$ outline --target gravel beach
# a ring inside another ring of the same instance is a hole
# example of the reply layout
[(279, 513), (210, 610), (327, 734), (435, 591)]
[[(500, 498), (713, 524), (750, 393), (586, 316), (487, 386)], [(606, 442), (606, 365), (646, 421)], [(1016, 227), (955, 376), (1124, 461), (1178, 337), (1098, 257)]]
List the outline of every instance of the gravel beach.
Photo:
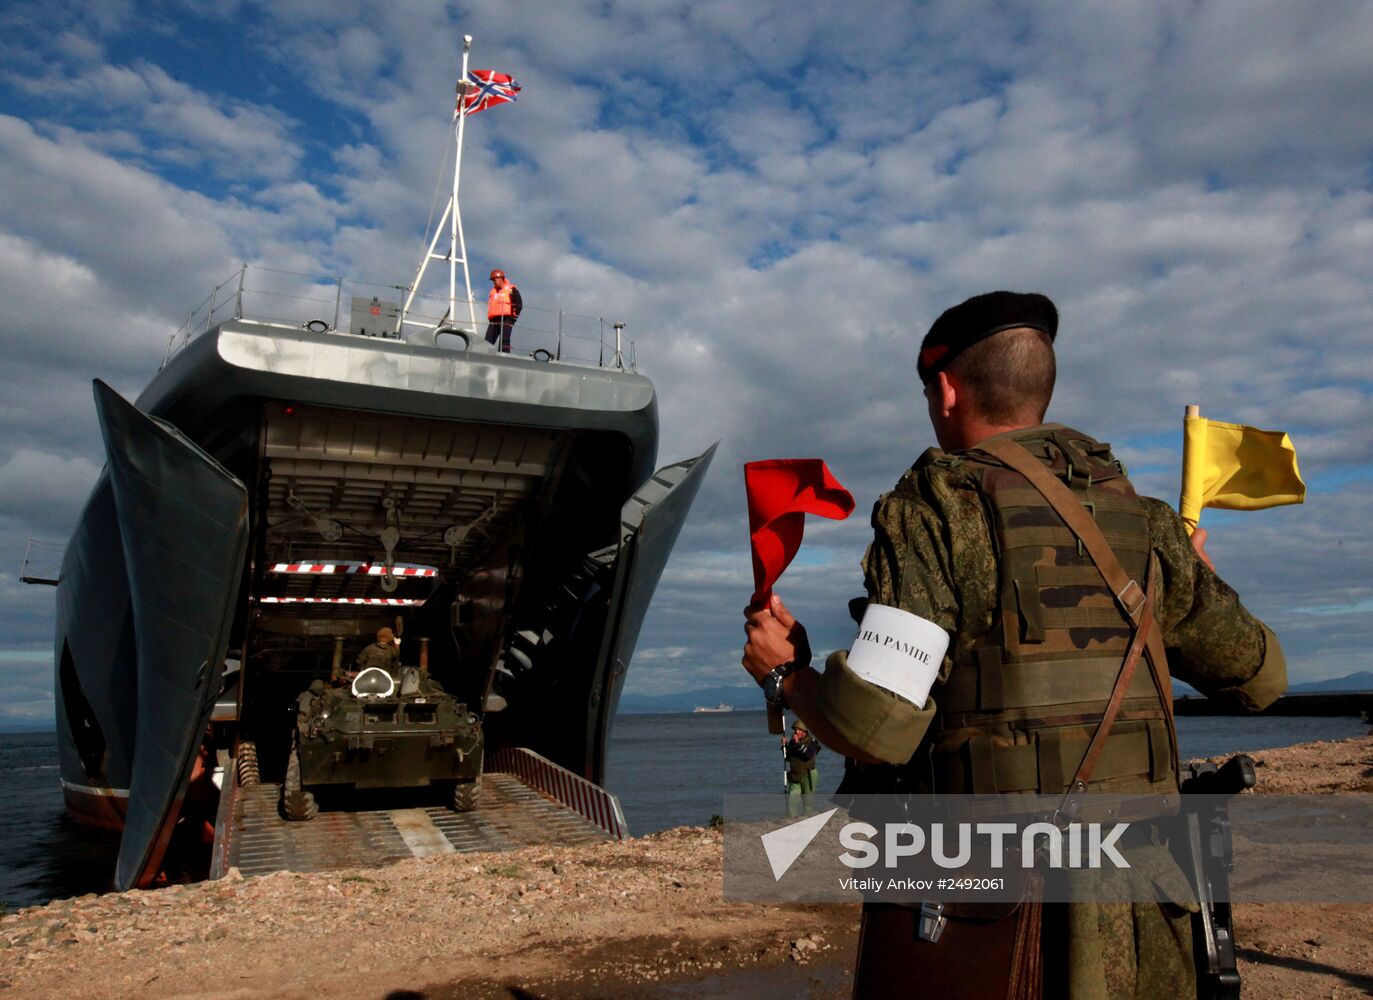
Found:
[[(579, 847), (537, 847), (499, 854), (455, 854), (405, 861), (386, 867), (305, 875), (288, 873), (57, 901), (0, 916), (0, 998), (37, 997), (376, 997), (628, 998), (801, 996), (847, 998), (859, 916), (857, 905), (810, 906), (737, 904), (723, 902), (719, 830), (680, 828), (623, 842)], [(1373, 994), (1373, 904), (1238, 904), (1236, 920), (1245, 998), (1357, 997)], [(1373, 792), (1373, 737), (1292, 747), (1255, 754), (1262, 792)]]

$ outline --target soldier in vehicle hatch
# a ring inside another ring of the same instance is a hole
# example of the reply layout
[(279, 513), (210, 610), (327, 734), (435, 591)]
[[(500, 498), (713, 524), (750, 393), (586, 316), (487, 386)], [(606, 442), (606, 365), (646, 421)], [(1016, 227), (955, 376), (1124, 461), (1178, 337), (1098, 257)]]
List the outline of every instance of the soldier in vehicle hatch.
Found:
[(387, 671), (398, 682), (400, 674), (399, 649), (393, 630), (388, 627), (381, 627), (376, 634), (376, 641), (363, 649), (358, 655), (355, 662), (355, 673), (371, 667), (377, 667)]
[[(993, 291), (943, 312), (923, 340), (916, 367), (940, 450), (930, 449), (873, 508), (873, 541), (863, 561), (867, 602), (853, 617), (905, 617), (949, 636), (947, 655), (929, 666), (919, 703), (897, 693), (906, 675), (857, 672), (845, 650), (830, 654), (822, 674), (812, 668), (807, 633), (775, 595), (768, 607), (748, 609), (743, 665), (784, 706), (799, 714), (824, 744), (850, 758), (841, 792), (984, 793), (1066, 796), (1067, 790), (1107, 788), (1158, 803), (1177, 798), (1176, 739), (1171, 710), (1170, 673), (1219, 702), (1259, 712), (1286, 689), (1286, 660), (1274, 634), (1247, 611), (1210, 565), (1200, 528), (1189, 541), (1182, 520), (1166, 503), (1138, 496), (1108, 446), (1068, 427), (1042, 423), (1054, 387), (1057, 310), (1043, 295)], [(861, 1000), (909, 995), (912, 982), (934, 995), (1094, 998), (1191, 997), (1196, 995), (1187, 883), (1166, 849), (1155, 839), (1139, 850), (1156, 878), (1133, 902), (1049, 904), (1013, 913), (1016, 950), (973, 955), (950, 940), (982, 941), (974, 922), (953, 914), (931, 934), (918, 908), (869, 902), (864, 908), (853, 995)]]

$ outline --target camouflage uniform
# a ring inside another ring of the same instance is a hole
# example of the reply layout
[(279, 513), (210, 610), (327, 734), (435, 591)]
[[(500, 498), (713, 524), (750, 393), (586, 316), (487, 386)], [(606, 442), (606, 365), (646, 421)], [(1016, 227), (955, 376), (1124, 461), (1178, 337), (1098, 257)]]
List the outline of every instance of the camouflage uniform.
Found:
[[(818, 703), (828, 722), (853, 744), (881, 760), (901, 765), (928, 745), (941, 686), (968, 648), (990, 633), (999, 612), (998, 564), (975, 474), (958, 457), (930, 449), (875, 506), (872, 517), (874, 539), (864, 558), (865, 584), (870, 602), (897, 607), (938, 624), (951, 634), (950, 648), (924, 711), (853, 674), (842, 651), (831, 655), (819, 685)], [(1286, 687), (1286, 663), (1275, 635), (1244, 609), (1234, 591), (1196, 556), (1179, 515), (1161, 501), (1146, 498), (1150, 541), (1160, 565), (1163, 588), (1156, 596), (1155, 614), (1161, 628), (1171, 673), (1218, 701), (1257, 711), (1269, 705)], [(1094, 999), (1194, 995), (1186, 880), (1161, 847), (1142, 871), (1129, 877), (1146, 878), (1178, 904), (1077, 904), (1047, 909), (1046, 922), (1057, 922), (1067, 943), (1067, 955), (1046, 955), (1046, 968), (1062, 969), (1070, 997)]]
[(313, 680), (307, 690), (298, 696), (297, 704), (298, 712), (297, 723), (300, 730), (304, 732), (311, 714), (315, 711), (322, 699), (327, 697), (327, 688), (322, 680)]
[(400, 669), (398, 646), (393, 643), (385, 644), (374, 642), (362, 650), (357, 657), (355, 665), (357, 671), (361, 671), (371, 667), (378, 667), (388, 672), (394, 678), (398, 678)]
[(801, 815), (802, 803), (815, 793), (818, 776), (816, 759), (821, 748), (820, 742), (804, 730), (799, 730), (804, 737), (799, 742), (794, 739), (787, 740), (784, 747), (784, 757), (787, 769), (786, 775), (787, 811), (788, 816)]

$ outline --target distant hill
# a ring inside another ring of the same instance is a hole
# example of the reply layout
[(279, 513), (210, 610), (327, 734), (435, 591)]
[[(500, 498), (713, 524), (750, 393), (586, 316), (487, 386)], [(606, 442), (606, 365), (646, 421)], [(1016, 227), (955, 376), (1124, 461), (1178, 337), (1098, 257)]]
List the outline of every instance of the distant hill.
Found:
[(1308, 693), (1348, 691), (1373, 692), (1373, 671), (1359, 671), (1342, 677), (1290, 685), (1287, 693)]
[[(1285, 693), (1290, 694), (1304, 694), (1342, 692), (1373, 692), (1373, 671), (1359, 671), (1342, 677), (1302, 683), (1292, 684)], [(1200, 693), (1193, 688), (1173, 678), (1173, 692), (1175, 697), (1201, 697)]]
[(760, 690), (755, 684), (710, 687), (672, 694), (653, 694), (627, 693), (622, 696), (618, 712), (629, 714), (689, 712), (698, 706), (713, 707), (721, 703), (730, 705), (737, 710), (761, 710), (764, 706)]
[[(764, 707), (759, 689), (754, 684), (707, 687), (673, 694), (655, 694), (627, 693), (622, 696), (618, 711), (629, 714), (690, 712), (697, 706), (714, 706), (722, 703), (731, 705), (738, 711), (760, 710)], [(1373, 671), (1360, 671), (1342, 677), (1291, 685), (1289, 694), (1352, 691), (1373, 692)], [(1173, 685), (1175, 697), (1184, 696), (1199, 697), (1199, 692), (1174, 678)]]

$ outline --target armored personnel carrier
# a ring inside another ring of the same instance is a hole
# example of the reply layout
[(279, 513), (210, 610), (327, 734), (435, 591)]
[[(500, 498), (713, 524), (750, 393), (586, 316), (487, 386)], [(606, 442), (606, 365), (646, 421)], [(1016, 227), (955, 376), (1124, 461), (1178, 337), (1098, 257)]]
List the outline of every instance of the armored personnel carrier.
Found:
[(368, 666), (343, 687), (331, 687), (316, 679), (298, 700), (298, 716), (282, 789), (282, 814), (291, 821), (312, 820), (319, 807), (311, 788), (348, 785), (356, 789), (421, 787), (439, 784), (452, 788), (451, 805), (458, 813), (476, 808), (482, 771), (483, 739), (480, 718), (415, 667), (401, 667), (399, 684), (388, 670)]

